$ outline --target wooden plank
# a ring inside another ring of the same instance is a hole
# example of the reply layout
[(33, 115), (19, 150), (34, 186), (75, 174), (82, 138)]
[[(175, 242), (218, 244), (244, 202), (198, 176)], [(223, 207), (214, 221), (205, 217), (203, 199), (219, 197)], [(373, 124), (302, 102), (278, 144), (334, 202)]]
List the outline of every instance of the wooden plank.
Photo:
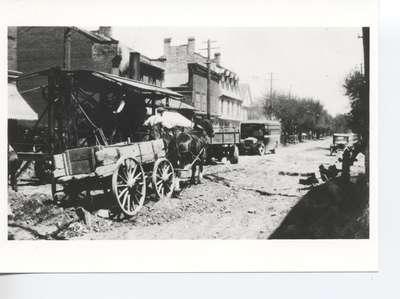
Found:
[(112, 174), (116, 168), (116, 164), (111, 164), (107, 165), (96, 167), (95, 174), (100, 177), (105, 177), (111, 175), (113, 175)]
[(60, 169), (55, 169), (53, 172), (53, 176), (54, 178), (58, 178), (64, 176), (68, 175), (67, 174), (65, 169), (63, 168), (58, 168)]
[(55, 169), (63, 169), (65, 168), (63, 158), (63, 154), (57, 154), (53, 156), (54, 166)]
[(235, 144), (239, 142), (239, 133), (238, 131), (230, 130), (230, 131), (223, 132), (225, 131), (220, 131), (216, 132), (213, 138), (211, 138), (211, 144)]
[(95, 153), (96, 161), (98, 165), (107, 165), (111, 164), (116, 163), (120, 156), (120, 153), (119, 148), (115, 147), (106, 147), (100, 150)]
[(72, 180), (82, 180), (90, 177), (94, 177), (95, 175), (94, 173), (90, 173), (88, 174), (70, 175), (68, 175), (61, 177), (57, 179), (57, 182), (64, 183), (68, 182)]
[(166, 151), (165, 149), (163, 140), (159, 139), (152, 141), (153, 145), (153, 147), (155, 155), (155, 159), (157, 159), (162, 158), (166, 156)]
[(35, 161), (44, 159), (49, 158), (51, 158), (51, 155), (47, 153), (28, 152), (17, 152), (18, 158), (19, 160), (28, 161)]

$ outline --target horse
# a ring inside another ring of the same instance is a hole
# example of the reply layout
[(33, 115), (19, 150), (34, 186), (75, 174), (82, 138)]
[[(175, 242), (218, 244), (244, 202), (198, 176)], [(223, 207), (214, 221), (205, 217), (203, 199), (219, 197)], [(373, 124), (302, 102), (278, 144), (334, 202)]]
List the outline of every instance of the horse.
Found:
[(196, 183), (195, 177), (197, 166), (199, 169), (197, 182), (201, 183), (203, 171), (203, 166), (206, 160), (207, 146), (209, 142), (209, 137), (213, 137), (214, 134), (212, 126), (209, 120), (194, 120), (194, 128), (186, 132), (179, 132), (169, 141), (168, 150), (168, 159), (173, 163), (174, 167), (182, 169), (191, 163), (191, 177), (190, 182), (194, 184)]

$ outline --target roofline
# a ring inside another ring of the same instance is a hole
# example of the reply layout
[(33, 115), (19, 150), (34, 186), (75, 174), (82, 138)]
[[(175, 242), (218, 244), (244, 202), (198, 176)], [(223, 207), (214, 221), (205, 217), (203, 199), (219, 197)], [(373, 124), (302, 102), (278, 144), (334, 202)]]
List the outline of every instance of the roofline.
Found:
[(70, 29), (74, 30), (79, 33), (80, 33), (93, 41), (96, 41), (96, 43), (105, 44), (117, 44), (120, 42), (110, 37), (110, 41), (103, 39), (95, 33), (78, 27), (72, 26), (71, 25)]
[(242, 124), (277, 124), (281, 125), (280, 121), (274, 120), (249, 120), (247, 121), (242, 121)]
[[(192, 62), (194, 63), (187, 63), (188, 67), (193, 66), (199, 67), (202, 71), (206, 71), (207, 73), (207, 67), (206, 67), (201, 64), (197, 62)], [(219, 79), (221, 76), (221, 75), (213, 70), (211, 70), (211, 75), (214, 75), (218, 77)]]
[[(237, 75), (238, 76), (236, 72), (231, 70), (231, 69), (225, 67), (221, 65), (218, 65), (216, 66), (224, 70), (227, 70), (235, 75)], [(194, 54), (206, 60), (209, 59), (205, 56), (204, 56), (201, 54), (197, 52), (194, 52)]]

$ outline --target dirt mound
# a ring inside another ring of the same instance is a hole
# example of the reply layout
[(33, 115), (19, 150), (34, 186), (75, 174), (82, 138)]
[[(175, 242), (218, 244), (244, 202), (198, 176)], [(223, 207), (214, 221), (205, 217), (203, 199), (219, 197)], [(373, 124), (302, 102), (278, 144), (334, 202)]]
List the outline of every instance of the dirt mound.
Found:
[(330, 239), (369, 238), (369, 211), (368, 188), (364, 180), (361, 176), (355, 183), (345, 182), (340, 179), (333, 180), (314, 188), (305, 195), (293, 208), (270, 237), (270, 239), (320, 239), (318, 238)]
[(42, 193), (35, 193), (27, 195), (22, 193), (16, 192), (10, 189), (8, 192), (8, 198), (11, 209), (13, 213), (13, 217), (9, 221), (8, 239), (68, 239), (86, 234), (89, 231), (102, 231), (109, 228), (109, 221), (90, 214), (89, 223), (87, 223), (88, 219), (77, 213), (78, 207), (63, 208), (55, 204), (52, 200), (50, 195)]

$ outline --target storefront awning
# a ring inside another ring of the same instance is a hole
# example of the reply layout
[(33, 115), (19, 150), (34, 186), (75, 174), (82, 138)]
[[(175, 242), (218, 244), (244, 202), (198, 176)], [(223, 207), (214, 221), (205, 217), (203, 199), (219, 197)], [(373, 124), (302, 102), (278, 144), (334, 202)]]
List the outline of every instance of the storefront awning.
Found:
[(37, 114), (24, 99), (20, 94), (17, 89), (16, 85), (12, 83), (8, 83), (8, 119), (27, 120), (34, 121), (38, 119), (38, 115)]
[(167, 106), (167, 100), (165, 99), (163, 99), (160, 104), (159, 106), (165, 107), (168, 110), (189, 110), (194, 111), (198, 110), (198, 109), (190, 105), (185, 103), (182, 101), (174, 99), (169, 99), (168, 104)]
[(152, 85), (137, 81), (132, 79), (106, 73), (100, 72), (92, 72), (92, 75), (95, 77), (113, 82), (139, 91), (143, 94), (147, 94), (151, 97), (158, 98), (160, 99), (165, 97), (169, 97), (178, 99), (182, 98), (182, 95), (169, 89)]

